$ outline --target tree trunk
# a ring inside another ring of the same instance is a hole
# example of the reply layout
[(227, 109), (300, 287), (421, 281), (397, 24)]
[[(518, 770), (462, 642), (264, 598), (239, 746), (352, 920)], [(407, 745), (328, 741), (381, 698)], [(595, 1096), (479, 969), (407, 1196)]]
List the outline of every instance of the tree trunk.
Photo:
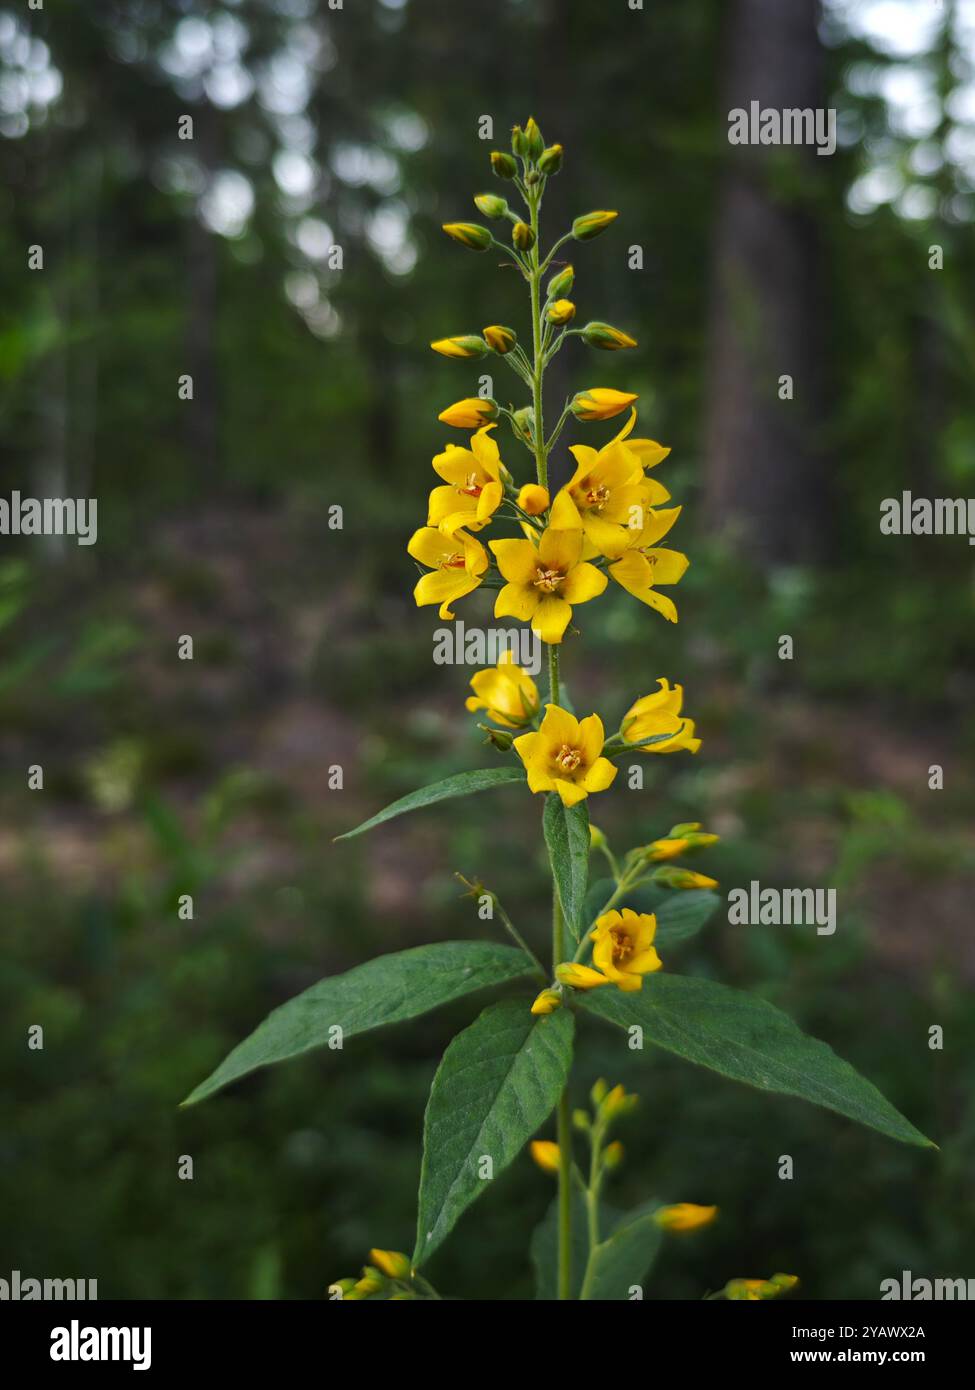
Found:
[[(818, 343), (817, 234), (810, 210), (772, 190), (771, 167), (787, 159), (805, 189), (823, 172), (815, 148), (729, 145), (714, 242), (706, 457), (705, 512), (712, 527), (745, 547), (751, 560), (763, 565), (814, 559), (824, 548), (828, 518), (824, 470), (816, 434), (824, 417)], [(821, 108), (822, 55), (817, 36), (818, 0), (733, 0), (727, 33), (726, 82), (720, 117), (757, 99), (762, 109)], [(794, 400), (780, 399), (780, 376), (792, 377)]]

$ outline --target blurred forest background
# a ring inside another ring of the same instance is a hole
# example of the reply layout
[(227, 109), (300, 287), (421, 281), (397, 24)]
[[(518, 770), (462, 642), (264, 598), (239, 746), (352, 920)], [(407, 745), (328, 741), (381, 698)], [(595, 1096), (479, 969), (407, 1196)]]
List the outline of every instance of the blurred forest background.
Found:
[[(878, 504), (887, 496), (975, 493), (975, 5), (969, 0), (646, 0), (500, 0), (476, 7), (437, 0), (47, 0), (42, 11), (0, 0), (0, 394), (3, 494), (97, 496), (99, 544), (3, 539), (0, 551), (0, 871), (2, 877), (0, 1273), (98, 1278), (101, 1297), (320, 1297), (331, 1278), (357, 1270), (370, 1244), (411, 1249), (423, 1107), (437, 1057), (470, 1006), (258, 1075), (191, 1112), (177, 1103), (270, 1008), (317, 979), (392, 948), (486, 930), (450, 875), (482, 874), (530, 933), (544, 935), (546, 884), (533, 805), (499, 793), (337, 847), (330, 838), (412, 786), (491, 757), (462, 709), (470, 670), (432, 665), (432, 610), (415, 610), (405, 540), (422, 518), (433, 455), (451, 434), (436, 412), (476, 388), (476, 370), (432, 356), (428, 340), (501, 321), (525, 330), (517, 283), (439, 233), (493, 182), (476, 122), (493, 117), (497, 147), (531, 113), (568, 153), (545, 204), (549, 230), (594, 206), (620, 209), (618, 225), (574, 256), (580, 312), (635, 332), (634, 354), (561, 353), (555, 392), (602, 384), (641, 391), (641, 429), (673, 447), (665, 481), (685, 507), (676, 540), (692, 557), (675, 630), (620, 593), (586, 616), (587, 659), (564, 653), (576, 706), (618, 713), (662, 676), (682, 681), (705, 744), (698, 758), (658, 759), (644, 794), (601, 798), (596, 820), (624, 846), (697, 818), (724, 838), (700, 865), (723, 883), (836, 887), (839, 930), (729, 926), (720, 915), (670, 966), (754, 988), (837, 1048), (943, 1147), (939, 1156), (906, 1150), (825, 1113), (750, 1093), (662, 1055), (624, 1054), (613, 1036), (593, 1030), (591, 1071), (641, 1094), (615, 1199), (719, 1202), (720, 1224), (667, 1247), (647, 1294), (693, 1298), (733, 1276), (795, 1270), (808, 1297), (875, 1298), (884, 1276), (973, 1276), (975, 864), (973, 552), (962, 537), (882, 537)], [(464, 1298), (531, 1296), (525, 1234), (549, 1204), (552, 1183), (524, 1157), (465, 1219), (430, 1271), (437, 1285)], [(749, 103), (838, 108), (838, 151), (730, 147), (727, 112)], [(563, 440), (602, 441), (615, 427), (581, 426)], [(178, 894), (194, 894), (194, 921), (176, 919)], [(176, 660), (182, 633), (195, 636), (195, 661)], [(45, 1025), (43, 1053), (24, 1046), (33, 1023)], [(195, 1180), (177, 1180), (178, 1155), (194, 1156)], [(32, 763), (44, 765), (44, 791), (25, 789)], [(778, 400), (780, 374), (795, 376), (795, 401)], [(795, 1156), (795, 1181), (777, 1179), (783, 1153)], [(44, 246), (44, 272), (25, 268), (33, 244)], [(944, 765), (944, 791), (928, 790), (930, 765)], [(794, 636), (795, 660), (777, 658), (782, 633)], [(489, 612), (477, 596), (462, 611), (470, 623)], [(178, 399), (181, 374), (193, 374), (194, 400)], [(931, 1025), (945, 1028), (944, 1051), (926, 1045)]]

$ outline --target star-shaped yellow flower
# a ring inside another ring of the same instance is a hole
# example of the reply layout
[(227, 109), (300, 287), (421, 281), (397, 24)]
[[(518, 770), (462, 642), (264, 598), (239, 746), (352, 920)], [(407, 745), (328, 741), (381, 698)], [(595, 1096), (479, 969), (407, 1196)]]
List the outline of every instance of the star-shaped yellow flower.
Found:
[(488, 555), (480, 542), (462, 530), (448, 536), (435, 527), (422, 527), (414, 533), (407, 547), (410, 555), (432, 571), (423, 575), (415, 586), (414, 596), (417, 606), (440, 604), (439, 616), (446, 620), (455, 616), (448, 605), (479, 587), (488, 566)]
[(634, 992), (642, 989), (643, 975), (662, 969), (662, 963), (652, 943), (656, 932), (656, 917), (652, 914), (639, 914), (625, 907), (622, 912), (614, 910), (598, 918), (591, 936), (594, 943), (592, 955), (594, 968), (574, 963), (561, 964), (555, 972), (561, 982), (577, 989), (587, 989), (615, 983), (623, 992)]
[(629, 533), (629, 546), (609, 568), (609, 575), (633, 596), (654, 609), (671, 622), (677, 622), (677, 610), (673, 601), (666, 595), (659, 592), (656, 586), (677, 584), (690, 564), (684, 553), (657, 546), (657, 542), (672, 528), (681, 511), (681, 507), (663, 510), (647, 509), (643, 525), (638, 531)]
[(681, 718), (683, 687), (679, 685), (671, 687), (668, 679), (658, 679), (659, 690), (636, 701), (627, 712), (621, 723), (621, 732), (627, 743), (638, 743), (644, 739), (670, 733), (673, 737), (638, 750), (647, 753), (667, 753), (685, 749), (695, 754), (701, 746), (701, 740), (694, 736), (695, 724), (693, 720)]
[(586, 554), (600, 554), (616, 560), (634, 541), (634, 518), (640, 524), (646, 512), (656, 505), (668, 501), (670, 494), (660, 483), (645, 477), (644, 470), (665, 458), (670, 451), (650, 440), (628, 440), (637, 417), (634, 410), (627, 424), (614, 439), (598, 451), (586, 445), (572, 446), (571, 451), (577, 462), (576, 472), (554, 500), (551, 525), (562, 528), (582, 526), (587, 542)]
[(594, 714), (580, 721), (558, 705), (549, 702), (538, 732), (527, 733), (514, 740), (514, 747), (526, 769), (529, 787), (533, 793), (556, 791), (565, 806), (574, 805), (592, 793), (603, 791), (613, 782), (618, 770), (608, 759), (601, 756), (604, 740), (602, 721)]
[(513, 617), (530, 623), (533, 631), (541, 640), (551, 644), (559, 644), (571, 618), (572, 605), (586, 602), (602, 593), (607, 585), (606, 576), (592, 564), (582, 561), (583, 534), (580, 529), (563, 531), (549, 527), (541, 535), (536, 546), (532, 539), (506, 539), (489, 542), (500, 571), (507, 582), (498, 595), (493, 612), (496, 617)]
[(502, 464), (497, 445), (488, 433), (496, 427), (492, 423), (480, 429), (472, 436), (470, 449), (448, 444), (446, 450), (433, 458), (433, 468), (446, 484), (430, 491), (428, 525), (438, 527), (448, 535), (463, 527), (473, 531), (479, 530), (489, 522), (503, 499)]

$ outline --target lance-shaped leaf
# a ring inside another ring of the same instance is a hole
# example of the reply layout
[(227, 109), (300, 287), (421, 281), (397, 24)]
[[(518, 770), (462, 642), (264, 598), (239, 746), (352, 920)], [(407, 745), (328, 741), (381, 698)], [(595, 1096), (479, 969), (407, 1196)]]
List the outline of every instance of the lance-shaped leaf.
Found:
[(589, 819), (584, 800), (571, 807), (565, 807), (557, 793), (549, 793), (546, 798), (543, 819), (543, 829), (552, 869), (564, 918), (574, 939), (578, 941), (583, 925), (582, 921), (586, 892), (590, 846)]
[(227, 1056), (220, 1066), (185, 1099), (184, 1106), (201, 1101), (231, 1082), (259, 1068), (306, 1052), (341, 1037), (342, 1041), (375, 1028), (409, 1019), (487, 986), (499, 984), (533, 973), (533, 964), (523, 952), (503, 944), (484, 942), (445, 942), (426, 945), (378, 957), (343, 974), (326, 978), (273, 1011), (263, 1023)]
[(583, 993), (578, 1000), (586, 1009), (623, 1028), (640, 1027), (647, 1041), (725, 1076), (763, 1090), (799, 1097), (834, 1111), (900, 1141), (923, 1146), (934, 1146), (884, 1098), (877, 1088), (822, 1042), (804, 1034), (786, 1014), (758, 997), (709, 980), (662, 973), (646, 979), (640, 992), (627, 995), (611, 987)]
[(466, 795), (506, 784), (526, 781), (523, 767), (505, 766), (459, 773), (403, 796), (355, 828), (335, 838), (339, 840), (346, 840), (408, 812), (426, 807), (448, 799)]
[(630, 1299), (633, 1287), (642, 1285), (660, 1247), (662, 1234), (650, 1210), (642, 1208), (623, 1219), (610, 1236), (599, 1242), (591, 1253), (580, 1295), (583, 1300), (605, 1301)]
[(439, 1247), (465, 1209), (490, 1186), (490, 1181), (505, 1169), (556, 1106), (571, 1066), (574, 1019), (568, 1008), (535, 1019), (526, 1002), (503, 1001), (488, 1008), (450, 1044), (435, 1075), (425, 1117), (415, 1262), (420, 1265)]

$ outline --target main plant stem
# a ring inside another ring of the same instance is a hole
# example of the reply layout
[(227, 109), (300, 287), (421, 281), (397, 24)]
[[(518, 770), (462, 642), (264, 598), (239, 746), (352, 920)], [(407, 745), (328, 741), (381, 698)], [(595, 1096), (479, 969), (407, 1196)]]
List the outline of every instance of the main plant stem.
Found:
[[(543, 381), (544, 367), (540, 288), (542, 272), (539, 260), (538, 237), (539, 194), (534, 191), (530, 198), (530, 223), (534, 236), (530, 257), (530, 284), (533, 348), (532, 393), (534, 445), (538, 486), (548, 489), (548, 473), (543, 410)], [(557, 1288), (559, 1301), (571, 1299), (571, 1265), (572, 1187), (571, 1122), (568, 1087), (560, 1095), (557, 1112), (557, 1140), (559, 1151), (558, 1194), (558, 1247)], [(552, 972), (564, 959), (564, 926), (557, 888), (553, 875), (552, 948)], [(549, 701), (556, 704), (559, 699), (559, 652), (557, 644), (548, 646)]]

